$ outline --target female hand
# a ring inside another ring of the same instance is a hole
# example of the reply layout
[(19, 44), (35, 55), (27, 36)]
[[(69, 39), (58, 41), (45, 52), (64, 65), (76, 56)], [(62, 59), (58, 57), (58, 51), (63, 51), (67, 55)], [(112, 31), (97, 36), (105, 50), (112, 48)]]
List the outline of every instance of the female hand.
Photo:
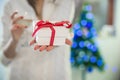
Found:
[[(41, 51), (45, 50), (50, 51), (55, 47), (53, 46), (41, 45), (35, 45), (34, 48), (34, 50), (38, 50)], [(69, 45), (72, 45), (72, 42), (68, 39), (66, 39), (65, 43)], [(32, 45), (37, 42), (36, 41), (35, 39), (31, 41), (30, 44), (31, 45)]]
[(18, 21), (23, 19), (23, 16), (14, 17), (18, 14), (18, 12), (14, 12), (11, 16), (12, 23), (11, 34), (12, 32), (12, 37), (14, 41), (18, 42), (18, 41), (20, 38), (25, 28), (27, 28), (27, 26), (20, 24), (17, 23)]

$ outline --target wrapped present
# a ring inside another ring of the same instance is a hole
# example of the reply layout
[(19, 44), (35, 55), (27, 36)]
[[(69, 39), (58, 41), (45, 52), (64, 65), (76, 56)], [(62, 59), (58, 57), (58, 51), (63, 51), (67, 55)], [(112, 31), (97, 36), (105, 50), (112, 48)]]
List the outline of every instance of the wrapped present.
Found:
[(68, 28), (71, 28), (72, 24), (68, 21), (64, 21), (52, 23), (52, 22), (40, 20), (41, 21), (36, 21), (32, 24), (34, 24), (34, 30), (32, 36), (36, 38), (36, 42), (40, 45), (52, 45), (50, 46), (55, 45), (64, 45), (65, 44), (65, 40), (67, 37), (69, 33), (68, 30)]

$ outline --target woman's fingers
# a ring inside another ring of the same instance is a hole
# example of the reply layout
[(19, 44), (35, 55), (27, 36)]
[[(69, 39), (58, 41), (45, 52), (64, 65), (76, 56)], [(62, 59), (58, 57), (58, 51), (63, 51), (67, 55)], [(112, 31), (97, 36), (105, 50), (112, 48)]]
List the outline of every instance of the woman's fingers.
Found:
[(55, 46), (49, 46), (45, 49), (48, 51), (52, 50), (54, 47)]
[[(44, 51), (43, 50), (49, 51), (53, 49), (55, 47), (53, 46), (48, 46), (44, 45), (40, 46), (41, 45), (35, 45), (34, 48), (34, 50)], [(32, 42), (34, 43), (33, 40)]]
[(72, 45), (72, 42), (68, 39), (66, 39), (65, 42), (66, 44), (71, 45)]
[(12, 24), (16, 24), (19, 20), (23, 19), (23, 16), (19, 16), (19, 17), (14, 18)]
[(28, 27), (23, 25), (18, 24), (14, 24), (14, 27), (13, 25), (12, 30), (23, 30)]
[(48, 46), (44, 45), (40, 47), (39, 50), (40, 51), (42, 51), (46, 49), (47, 47)]
[(18, 12), (14, 12), (11, 16), (11, 19), (14, 19), (15, 15), (19, 13)]
[(23, 29), (27, 28), (27, 26), (19, 24), (18, 23), (18, 28)]
[(18, 12), (14, 12), (11, 16), (12, 24), (16, 24), (19, 20), (23, 19), (23, 16), (20, 16), (16, 17), (16, 14), (18, 14)]
[(30, 46), (34, 44), (35, 42), (36, 44), (36, 40), (34, 38), (31, 42), (30, 40)]
[(34, 50), (38, 50), (39, 48), (39, 51), (47, 50), (48, 51), (52, 50), (54, 47), (52, 46), (48, 46), (44, 45), (40, 46), (41, 45), (35, 45), (34, 48)]
[(18, 24), (14, 24), (11, 30), (13, 31), (16, 30), (24, 30), (22, 29), (27, 28), (27, 26), (22, 25)]
[[(38, 50), (39, 48), (39, 51), (44, 51), (42, 50), (50, 51), (55, 47), (53, 46), (48, 46), (44, 45), (40, 46), (41, 45), (35, 45), (34, 50)], [(72, 45), (72, 42), (68, 39), (67, 38), (65, 42), (67, 43), (65, 44)], [(32, 44), (36, 43), (35, 39), (31, 41), (30, 44), (30, 45), (34, 45)]]
[(13, 31), (18, 29), (19, 28), (18, 24), (14, 24), (11, 30)]
[(35, 45), (34, 48), (34, 50), (38, 50), (40, 47), (40, 45)]

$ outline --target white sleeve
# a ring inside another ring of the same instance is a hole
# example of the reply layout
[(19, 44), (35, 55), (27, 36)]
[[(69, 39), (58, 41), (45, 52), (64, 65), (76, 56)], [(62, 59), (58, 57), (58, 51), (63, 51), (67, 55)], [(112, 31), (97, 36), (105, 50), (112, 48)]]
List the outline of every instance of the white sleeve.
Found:
[[(3, 29), (3, 31), (2, 40), (3, 38), (2, 43), (2, 51), (5, 46), (9, 41), (11, 36), (10, 29), (12, 25), (11, 24), (10, 16), (11, 14), (11, 10), (12, 8), (9, 2), (7, 3), (6, 4), (4, 8), (2, 19), (1, 18)], [(9, 64), (12, 60), (7, 58), (3, 53), (1, 57), (1, 62), (5, 65)]]

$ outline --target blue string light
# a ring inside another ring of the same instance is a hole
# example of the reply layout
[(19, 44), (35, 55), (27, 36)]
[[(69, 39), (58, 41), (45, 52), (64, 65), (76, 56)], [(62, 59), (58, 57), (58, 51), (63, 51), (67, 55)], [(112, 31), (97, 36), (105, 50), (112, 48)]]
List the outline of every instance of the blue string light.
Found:
[(71, 63), (74, 63), (75, 62), (74, 58), (71, 57), (70, 60)]
[(100, 68), (103, 64), (103, 61), (101, 59), (97, 61), (97, 64)]
[(91, 36), (91, 33), (89, 31), (86, 36), (88, 38), (92, 37)]
[(74, 41), (78, 39), (79, 35), (78, 37), (77, 33), (74, 33), (73, 39)]
[(89, 30), (93, 25), (93, 23), (91, 22), (87, 22), (86, 28), (87, 27)]
[(93, 19), (94, 18), (92, 13), (90, 12), (86, 14), (86, 18), (91, 19)]
[(80, 40), (79, 45), (82, 49), (85, 45), (84, 46), (84, 41), (81, 41)]
[(92, 44), (91, 43), (87, 43), (87, 45), (86, 45), (88, 49), (91, 49)]
[(97, 37), (97, 32), (95, 28), (91, 28), (90, 31), (93, 35), (95, 37)]
[(73, 42), (72, 47), (72, 48), (76, 48), (77, 46), (77, 42)]
[(87, 20), (81, 20), (81, 24), (82, 26), (86, 26), (87, 24)]
[(88, 62), (89, 61), (89, 57), (86, 55), (85, 55), (82, 57), (83, 61)]
[(92, 11), (92, 6), (91, 5), (87, 5), (86, 7), (85, 5), (85, 10), (88, 11)]
[(93, 68), (91, 66), (87, 68), (88, 73), (89, 72), (92, 72), (93, 70)]
[(95, 28), (91, 28), (90, 31), (92, 32), (96, 32), (96, 29)]
[(94, 45), (92, 45), (91, 48), (92, 51), (95, 52), (97, 51), (97, 47)]
[(92, 43), (87, 43), (87, 48), (91, 50), (92, 52), (96, 52), (97, 51), (97, 47), (96, 46), (91, 44)]
[(81, 30), (79, 30), (76, 32), (77, 36), (82, 36), (82, 34), (83, 34)]
[(97, 60), (98, 59), (94, 56), (93, 55), (90, 59), (91, 64), (92, 63), (95, 63)]
[(74, 29), (76, 30), (80, 29), (80, 25), (81, 24), (77, 23), (75, 24), (74, 25)]

